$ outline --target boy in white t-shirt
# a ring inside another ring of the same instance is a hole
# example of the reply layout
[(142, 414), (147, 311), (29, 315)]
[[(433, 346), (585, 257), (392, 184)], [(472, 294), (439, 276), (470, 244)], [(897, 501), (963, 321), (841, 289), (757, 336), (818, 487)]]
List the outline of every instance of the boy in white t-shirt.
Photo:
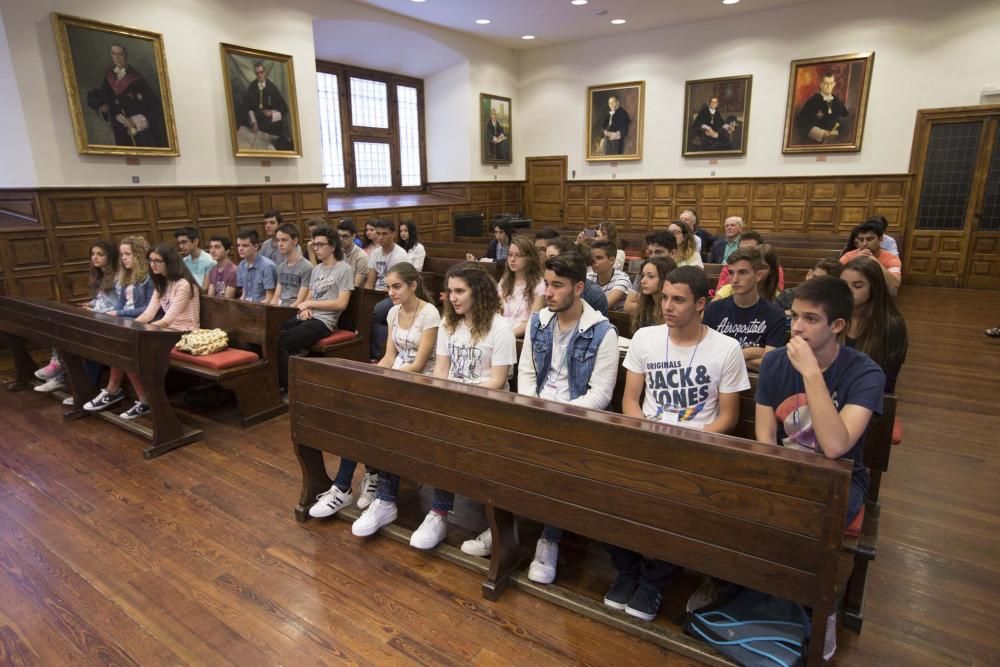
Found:
[[(727, 433), (736, 426), (739, 418), (740, 392), (751, 388), (739, 342), (702, 325), (702, 315), (708, 300), (709, 286), (703, 270), (692, 266), (676, 268), (664, 281), (662, 305), (666, 325), (646, 327), (636, 330), (623, 365), (628, 370), (622, 404), (625, 415), (716, 433)], [(645, 620), (652, 620), (657, 614), (662, 598), (661, 590), (673, 576), (678, 567), (664, 561), (644, 558), (641, 554), (617, 546), (606, 545), (618, 574), (604, 600), (606, 605)], [(645, 396), (640, 407), (639, 398), (645, 388)]]
[[(390, 219), (376, 219), (370, 223), (375, 229), (377, 246), (369, 258), (369, 270), (365, 288), (387, 292), (386, 278), (390, 269), (398, 263), (410, 261), (406, 251), (395, 242), (395, 225)], [(375, 305), (373, 312), (370, 342), (370, 355), (372, 360), (380, 359), (384, 353), (388, 331), (387, 315), (393, 304), (391, 300), (387, 297)]]

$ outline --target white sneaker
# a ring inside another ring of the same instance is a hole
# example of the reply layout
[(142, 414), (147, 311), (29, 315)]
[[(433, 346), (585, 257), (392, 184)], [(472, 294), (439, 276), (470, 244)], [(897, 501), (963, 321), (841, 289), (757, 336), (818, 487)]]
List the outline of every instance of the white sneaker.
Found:
[(61, 389), (65, 387), (64, 378), (63, 374), (59, 374), (40, 385), (34, 387), (35, 392), (48, 393)]
[(58, 360), (52, 360), (46, 366), (35, 371), (34, 375), (38, 380), (47, 381), (62, 373), (62, 367)]
[(429, 511), (424, 520), (418, 529), (411, 534), (410, 545), (415, 548), (425, 550), (433, 549), (445, 538), (447, 531), (447, 521), (446, 516), (432, 510)]
[(691, 594), (686, 604), (686, 612), (693, 612), (708, 606), (718, 601), (720, 596), (719, 583), (714, 577), (705, 577), (697, 590)]
[(363, 477), (360, 487), (359, 494), (356, 504), (359, 509), (365, 509), (375, 500), (378, 486), (378, 473), (366, 472)]
[(343, 491), (332, 485), (331, 489), (317, 496), (317, 502), (309, 508), (309, 516), (316, 518), (325, 518), (333, 515), (342, 508), (352, 502), (353, 498), (352, 493)]
[(836, 610), (828, 617), (825, 636), (823, 657), (824, 661), (828, 661), (832, 659), (837, 649), (837, 613)]
[(102, 389), (96, 397), (84, 404), (84, 410), (91, 412), (95, 412), (103, 410), (124, 400), (125, 396), (124, 391), (120, 389), (116, 394), (109, 393), (106, 389)]
[(465, 553), (469, 555), (484, 557), (489, 557), (492, 550), (492, 537), (490, 529), (488, 528), (474, 539), (464, 541), (461, 546), (461, 550)]
[(74, 404), (74, 400), (73, 396), (70, 396), (62, 400), (62, 405), (72, 407)]
[(395, 521), (398, 515), (397, 507), (394, 502), (381, 500), (376, 498), (352, 525), (352, 533), (359, 537), (367, 537), (373, 535), (381, 528)]
[(151, 412), (151, 407), (141, 401), (136, 400), (131, 408), (119, 414), (120, 418), (131, 421), (148, 414)]
[(538, 583), (545, 584), (549, 584), (553, 582), (556, 575), (559, 546), (558, 542), (551, 542), (541, 537), (537, 542), (536, 547), (535, 556), (529, 567), (528, 576), (529, 580)]

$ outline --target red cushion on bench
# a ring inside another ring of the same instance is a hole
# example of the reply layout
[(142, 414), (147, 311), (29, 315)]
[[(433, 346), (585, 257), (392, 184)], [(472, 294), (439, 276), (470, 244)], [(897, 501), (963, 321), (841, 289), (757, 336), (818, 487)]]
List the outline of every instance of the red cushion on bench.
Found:
[(860, 510), (852, 522), (845, 528), (844, 535), (848, 537), (858, 537), (864, 520), (865, 508), (863, 505)]
[(213, 354), (197, 356), (186, 353), (174, 348), (171, 352), (171, 358), (180, 361), (200, 366), (214, 370), (221, 370), (254, 362), (260, 359), (259, 355), (249, 351), (229, 348)]
[(903, 435), (903, 428), (900, 420), (897, 416), (894, 420), (893, 428), (891, 438), (891, 445), (897, 445), (901, 444)]
[(313, 347), (321, 347), (349, 341), (358, 338), (356, 331), (336, 330), (328, 336), (318, 341)]

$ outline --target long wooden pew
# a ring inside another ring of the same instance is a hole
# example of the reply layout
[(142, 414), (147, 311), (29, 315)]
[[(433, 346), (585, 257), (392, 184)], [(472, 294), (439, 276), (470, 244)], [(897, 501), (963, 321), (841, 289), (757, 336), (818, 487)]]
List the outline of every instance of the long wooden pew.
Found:
[(83, 362), (89, 360), (137, 374), (148, 395), (152, 429), (138, 421), (131, 422), (112, 417), (108, 417), (124, 428), (150, 439), (152, 443), (142, 451), (144, 458), (150, 459), (201, 438), (201, 431), (183, 425), (176, 417), (165, 393), (165, 378), (171, 361), (170, 353), (182, 333), (136, 323), (132, 320), (97, 314), (77, 307), (44, 300), (0, 296), (0, 326), (15, 363), (16, 379), (7, 389), (14, 391), (30, 388), (37, 366), (28, 353), (27, 340), (58, 350), (69, 377), (74, 405), (64, 416), (68, 421), (91, 415), (81, 407), (99, 392), (85, 372)]
[[(304, 475), (296, 518), (305, 520), (310, 503), (331, 484), (321, 454), (329, 452), (455, 492), (485, 504), (495, 545), (483, 594), (496, 600), (509, 583), (518, 559), (513, 518), (517, 515), (558, 526), (593, 539), (612, 543), (812, 607), (812, 637), (822, 638), (836, 599), (838, 570), (849, 562), (850, 554), (844, 550), (843, 524), (850, 477), (850, 464), (736, 438), (689, 431), (675, 427), (341, 360), (292, 359), (290, 402), (292, 441)], [(822, 640), (810, 645), (808, 665), (821, 665)], [(382, 417), (393, 414), (391, 425)]]

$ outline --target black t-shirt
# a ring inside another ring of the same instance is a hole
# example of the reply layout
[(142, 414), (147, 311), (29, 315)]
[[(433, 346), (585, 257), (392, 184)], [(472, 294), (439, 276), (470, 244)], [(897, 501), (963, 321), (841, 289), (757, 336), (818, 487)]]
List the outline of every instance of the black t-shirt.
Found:
[(742, 308), (736, 305), (732, 296), (721, 300), (711, 302), (706, 309), (704, 317), (704, 324), (740, 342), (742, 348), (759, 347), (782, 347), (786, 344), (787, 319), (781, 308), (769, 301), (759, 298), (756, 304), (748, 308)]

